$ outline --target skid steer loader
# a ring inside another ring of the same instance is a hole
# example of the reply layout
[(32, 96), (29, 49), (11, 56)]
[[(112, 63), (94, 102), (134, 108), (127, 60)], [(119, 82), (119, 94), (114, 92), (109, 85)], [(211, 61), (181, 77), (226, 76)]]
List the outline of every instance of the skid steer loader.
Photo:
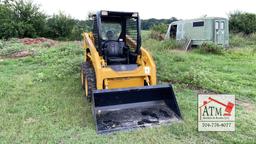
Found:
[(91, 16), (93, 20), (93, 32), (83, 34), (84, 61), (82, 65), (81, 74), (81, 78), (86, 97), (92, 102), (92, 111), (96, 124), (96, 129), (97, 133), (107, 133), (115, 131), (144, 127), (173, 122), (181, 120), (181, 114), (171, 85), (156, 85), (156, 67), (151, 55), (145, 49), (141, 47), (141, 35), (139, 14), (136, 12), (126, 12), (100, 11)]

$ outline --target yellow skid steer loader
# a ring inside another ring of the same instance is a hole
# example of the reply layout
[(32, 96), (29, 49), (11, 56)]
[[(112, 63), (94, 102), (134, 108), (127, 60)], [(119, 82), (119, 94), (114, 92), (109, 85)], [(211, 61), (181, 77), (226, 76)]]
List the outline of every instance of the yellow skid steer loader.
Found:
[(126, 12), (100, 11), (93, 15), (92, 14), (93, 24), (93, 32), (89, 33), (83, 33), (84, 62), (83, 62), (81, 70), (81, 78), (86, 97), (92, 102), (92, 108), (93, 116), (95, 120), (97, 133), (107, 133), (120, 130), (128, 130), (134, 128), (144, 127), (177, 121), (181, 120), (181, 114), (171, 85), (156, 85), (157, 81), (156, 76), (156, 67), (151, 55), (147, 50), (141, 47), (141, 35), (139, 14), (136, 12)]

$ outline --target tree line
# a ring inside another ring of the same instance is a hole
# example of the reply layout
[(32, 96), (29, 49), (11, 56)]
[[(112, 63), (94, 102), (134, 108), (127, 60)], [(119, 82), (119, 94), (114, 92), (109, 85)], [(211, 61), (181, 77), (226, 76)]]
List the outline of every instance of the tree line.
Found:
[[(50, 15), (46, 15), (40, 8), (40, 6), (32, 1), (22, 0), (0, 0), (0, 39), (6, 39), (14, 37), (20, 38), (25, 37), (46, 37), (54, 39), (65, 40), (77, 40), (81, 39), (81, 33), (85, 31), (91, 31), (92, 25), (92, 21), (88, 19), (86, 20), (80, 20), (73, 18), (69, 15), (60, 12), (57, 14)], [(230, 31), (237, 33), (241, 33), (248, 34), (256, 32), (256, 15), (251, 13), (241, 12), (235, 12), (229, 15)], [(155, 19), (153, 18), (145, 20), (142, 20), (141, 25), (143, 30), (153, 29), (157, 30), (164, 31), (167, 26), (172, 22), (179, 19), (172, 17), (169, 19)]]
[(31, 1), (21, 0), (0, 0), (0, 39), (6, 39), (14, 37), (20, 38), (27, 37), (32, 37), (30, 38), (39, 37), (46, 37), (55, 39), (66, 40), (76, 40), (81, 38), (81, 33), (84, 31), (89, 31), (91, 26), (92, 22), (87, 20), (79, 20), (75, 19), (70, 16), (65, 14), (62, 12), (48, 16), (41, 10), (39, 5), (36, 4)]

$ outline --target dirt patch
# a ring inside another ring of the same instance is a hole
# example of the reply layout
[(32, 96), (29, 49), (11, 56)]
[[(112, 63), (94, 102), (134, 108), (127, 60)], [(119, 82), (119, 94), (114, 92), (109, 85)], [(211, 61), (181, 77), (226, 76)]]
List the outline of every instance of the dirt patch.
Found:
[(253, 112), (255, 109), (255, 105), (251, 102), (244, 100), (240, 100), (236, 99), (236, 105), (238, 105), (242, 107), (243, 107), (243, 109), (247, 112)]
[(24, 121), (24, 124), (29, 124), (37, 122), (37, 119), (35, 119), (31, 117), (30, 117)]
[(176, 90), (181, 91), (183, 91), (184, 88), (187, 89), (193, 90), (195, 93), (200, 94), (219, 94), (215, 92), (210, 90), (204, 89), (200, 87), (190, 84), (183, 84), (182, 83), (182, 81), (170, 81), (166, 83), (171, 84), (177, 84), (175, 83), (180, 84), (182, 84), (182, 86), (178, 89)]
[(185, 49), (179, 48), (175, 49), (170, 50), (170, 52), (175, 53), (185, 53), (187, 52), (183, 50)]
[(28, 50), (24, 50), (24, 51), (17, 52), (11, 55), (10, 57), (12, 58), (16, 58), (23, 57), (30, 56), (34, 53), (33, 52)]
[[(193, 90), (198, 94), (214, 94), (212, 95), (216, 94), (217, 94), (217, 93), (213, 91), (207, 90), (200, 88), (196, 89)], [(192, 89), (194, 88), (189, 88)]]
[(50, 45), (51, 46), (55, 44), (57, 42), (55, 41), (50, 39), (44, 38), (23, 38), (19, 40), (21, 41), (19, 42), (23, 42), (21, 43), (28, 45), (35, 44), (46, 43)]

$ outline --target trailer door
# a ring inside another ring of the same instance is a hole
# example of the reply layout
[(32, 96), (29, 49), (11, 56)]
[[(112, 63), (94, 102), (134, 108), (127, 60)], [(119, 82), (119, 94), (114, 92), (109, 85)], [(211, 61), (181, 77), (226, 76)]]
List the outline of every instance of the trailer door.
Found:
[(215, 43), (220, 45), (224, 45), (225, 39), (225, 29), (224, 31), (225, 27), (225, 21), (223, 20), (215, 20)]

